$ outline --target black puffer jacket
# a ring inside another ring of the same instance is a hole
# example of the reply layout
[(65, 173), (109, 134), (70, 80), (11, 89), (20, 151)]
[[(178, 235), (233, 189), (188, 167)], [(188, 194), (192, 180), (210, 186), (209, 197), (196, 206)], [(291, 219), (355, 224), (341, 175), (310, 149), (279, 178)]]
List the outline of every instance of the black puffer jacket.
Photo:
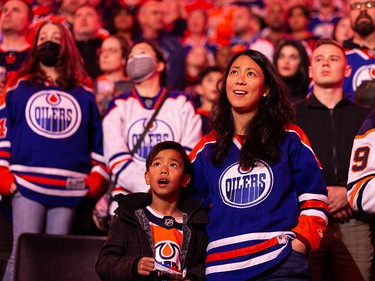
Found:
[[(107, 239), (100, 252), (98, 260), (96, 264), (96, 270), (101, 280), (115, 281), (149, 280), (157, 280), (155, 274), (152, 274), (148, 277), (137, 275), (137, 265), (139, 260), (143, 257), (154, 257), (154, 248), (151, 229), (143, 211), (145, 207), (151, 204), (151, 194), (141, 193), (135, 193), (128, 195), (117, 195), (115, 198), (119, 205), (118, 209), (115, 211), (116, 215), (110, 227)], [(180, 259), (183, 268), (187, 268), (187, 274), (186, 278), (193, 280), (205, 280), (204, 264), (207, 244), (206, 226), (208, 222), (208, 217), (205, 211), (200, 208), (200, 202), (192, 198), (186, 198), (179, 203), (180, 210), (184, 213), (183, 218), (183, 240)]]

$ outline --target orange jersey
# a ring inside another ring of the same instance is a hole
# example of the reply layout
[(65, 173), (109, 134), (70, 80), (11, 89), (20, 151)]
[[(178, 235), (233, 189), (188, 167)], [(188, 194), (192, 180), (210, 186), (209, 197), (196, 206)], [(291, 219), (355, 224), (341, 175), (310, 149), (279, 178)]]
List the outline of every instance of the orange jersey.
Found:
[(145, 211), (145, 213), (149, 221), (153, 236), (153, 240), (155, 247), (155, 260), (169, 267), (172, 267), (181, 270), (180, 255), (183, 236), (182, 229), (182, 217), (176, 218), (169, 216), (165, 216), (155, 211), (150, 207), (148, 206)]

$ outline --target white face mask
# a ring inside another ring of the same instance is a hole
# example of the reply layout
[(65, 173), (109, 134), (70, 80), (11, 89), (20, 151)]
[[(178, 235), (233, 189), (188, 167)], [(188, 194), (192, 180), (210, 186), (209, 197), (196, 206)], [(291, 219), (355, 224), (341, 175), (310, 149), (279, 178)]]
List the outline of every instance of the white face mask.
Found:
[(151, 55), (147, 54), (141, 54), (139, 55), (135, 55), (127, 61), (126, 68), (126, 72), (130, 79), (135, 83), (139, 83), (147, 79), (153, 75), (155, 73), (156, 69), (156, 60)]

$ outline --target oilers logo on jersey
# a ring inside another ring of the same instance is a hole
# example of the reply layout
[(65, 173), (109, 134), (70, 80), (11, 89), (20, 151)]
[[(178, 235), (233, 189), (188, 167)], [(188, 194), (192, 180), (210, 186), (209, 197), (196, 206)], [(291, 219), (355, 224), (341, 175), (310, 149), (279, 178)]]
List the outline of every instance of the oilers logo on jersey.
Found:
[(371, 65), (364, 65), (361, 67), (354, 73), (352, 83), (352, 87), (354, 91), (361, 85), (363, 81), (374, 80), (375, 78), (375, 65), (373, 64), (369, 64)]
[(31, 96), (26, 105), (25, 112), (26, 120), (28, 125), (35, 133), (48, 138), (57, 139), (62, 139), (73, 135), (78, 129), (81, 123), (82, 115), (80, 106), (73, 96), (62, 91), (54, 90), (43, 90), (37, 92)]
[(258, 204), (267, 198), (273, 188), (274, 178), (272, 170), (266, 162), (258, 160), (253, 168), (246, 170), (242, 169), (237, 162), (228, 167), (221, 176), (219, 182), (219, 189), (221, 197), (224, 203), (232, 207), (239, 208), (248, 208)]
[(175, 262), (179, 262), (180, 252), (180, 248), (175, 242), (171, 241), (168, 241), (164, 240), (166, 241), (161, 241), (155, 245), (155, 260), (160, 262), (161, 263), (166, 266), (171, 267), (178, 269), (179, 269), (179, 265)]
[(322, 22), (314, 26), (313, 31), (312, 31), (314, 35), (319, 36), (319, 34), (322, 35), (328, 34), (332, 34), (334, 29), (334, 24), (331, 22)]
[[(151, 126), (142, 143), (140, 147), (136, 152), (134, 156), (137, 159), (144, 162), (148, 154), (154, 146), (158, 143), (163, 141), (170, 140), (171, 141), (175, 139), (173, 131), (169, 124), (160, 119), (156, 119)], [(129, 148), (131, 151), (136, 144), (148, 122), (148, 118), (143, 118), (134, 122), (132, 126), (129, 129), (128, 138), (127, 143), (129, 144)]]

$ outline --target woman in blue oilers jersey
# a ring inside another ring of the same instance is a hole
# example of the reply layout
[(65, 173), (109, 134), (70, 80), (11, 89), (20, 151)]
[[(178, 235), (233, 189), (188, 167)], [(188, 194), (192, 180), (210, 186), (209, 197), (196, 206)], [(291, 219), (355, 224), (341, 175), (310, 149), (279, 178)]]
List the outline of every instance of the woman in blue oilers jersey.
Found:
[(0, 194), (12, 195), (13, 223), (13, 250), (6, 269), (4, 280), (13, 280), (14, 261), (18, 237), (23, 233), (69, 234), (77, 205), (87, 196), (97, 199), (106, 188), (109, 178), (102, 154), (102, 132), (99, 114), (92, 90), (88, 87), (90, 81), (85, 71), (80, 57), (68, 28), (58, 21), (52, 20), (43, 23), (37, 32), (29, 60), (16, 79), (7, 84), (0, 108), (0, 116), (2, 131), (0, 138)]
[[(134, 89), (115, 97), (109, 104), (106, 115), (103, 120), (104, 148), (104, 156), (111, 171), (116, 184), (113, 191), (113, 195), (120, 193), (127, 194), (137, 192), (148, 192), (149, 188), (142, 179), (145, 172), (145, 164), (146, 156), (156, 144), (162, 141), (172, 141), (179, 142), (188, 153), (197, 144), (201, 137), (201, 118), (195, 108), (189, 95), (180, 91), (170, 91), (166, 89), (167, 65), (160, 49), (150, 41), (145, 40), (134, 43), (130, 49), (126, 61), (126, 69), (127, 75), (134, 84)], [(131, 153), (135, 146), (146, 125), (164, 98), (161, 108), (151, 126), (134, 155)], [(117, 204), (115, 201), (110, 210), (112, 214)], [(98, 210), (102, 209), (100, 200), (97, 206)]]
[(323, 180), (320, 166), (305, 135), (300, 128), (290, 123), (293, 118), (293, 112), (286, 98), (286, 88), (271, 62), (262, 53), (252, 50), (247, 50), (234, 56), (227, 67), (217, 103), (213, 109), (213, 131), (202, 139), (190, 154), (194, 169), (193, 192), (195, 196), (203, 199), (204, 204), (209, 210), (210, 223), (207, 227), (209, 242), (206, 260), (206, 280), (234, 280), (238, 281), (253, 280), (310, 280), (307, 255), (312, 250), (317, 248), (327, 224), (327, 192)]

